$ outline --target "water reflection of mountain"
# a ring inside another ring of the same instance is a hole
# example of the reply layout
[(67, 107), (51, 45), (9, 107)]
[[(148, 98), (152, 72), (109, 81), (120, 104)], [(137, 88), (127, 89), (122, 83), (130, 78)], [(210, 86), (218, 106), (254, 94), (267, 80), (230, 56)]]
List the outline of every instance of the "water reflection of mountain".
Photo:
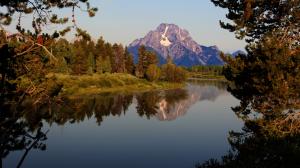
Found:
[(184, 91), (187, 93), (180, 93), (178, 92), (183, 92), (183, 90), (179, 90), (167, 91), (170, 92), (175, 92), (173, 93), (169, 93), (171, 97), (174, 93), (181, 94), (181, 95), (186, 94), (186, 96), (184, 96), (179, 100), (175, 102), (171, 102), (169, 101), (165, 98), (161, 99), (158, 103), (158, 108), (156, 116), (159, 120), (164, 121), (171, 121), (177, 119), (177, 118), (185, 115), (188, 111), (188, 109), (192, 107), (196, 102), (201, 101), (215, 101), (219, 96), (228, 94), (228, 93), (225, 88), (226, 88), (226, 84), (225, 82), (215, 81), (200, 81), (195, 80), (190, 82)]
[[(125, 115), (130, 105), (135, 101), (137, 113), (142, 117), (153, 118), (151, 117), (156, 117), (160, 120), (173, 120), (185, 114), (192, 105), (199, 101), (213, 101), (219, 97), (219, 96), (227, 94), (225, 87), (226, 87), (225, 83), (214, 81), (191, 81), (186, 88), (164, 91), (152, 91), (135, 94), (112, 94), (108, 93), (90, 97), (84, 97), (73, 99), (65, 98), (59, 102), (53, 102), (49, 104), (44, 104), (37, 107), (31, 104), (29, 100), (24, 102), (18, 109), (22, 109), (22, 114), (19, 115), (28, 122), (32, 129), (37, 128), (39, 124), (42, 120), (50, 124), (55, 123), (59, 125), (63, 125), (69, 123), (81, 122), (88, 118), (95, 117), (98, 124), (100, 125), (104, 118), (110, 116), (118, 116)], [(16, 110), (16, 107), (11, 108)]]
[[(194, 104), (199, 101), (215, 101), (219, 96), (228, 94), (225, 88), (226, 86), (224, 82), (212, 81), (192, 81), (183, 89), (179, 89), (164, 91), (152, 91), (134, 94), (114, 94), (108, 93), (90, 97), (85, 97), (74, 99), (65, 98), (60, 104), (52, 103), (52, 104), (39, 107), (33, 112), (31, 107), (26, 110), (24, 117), (31, 125), (35, 125), (43, 120), (50, 124), (55, 123), (59, 125), (63, 125), (67, 123), (78, 123), (84, 121), (85, 119), (94, 117), (99, 125), (103, 122), (104, 118), (110, 116), (118, 116), (125, 115), (129, 107), (134, 101), (136, 105), (136, 110), (139, 116), (148, 118), (149, 119), (154, 117), (162, 121), (171, 121), (176, 119), (181, 116), (185, 115)], [(26, 105), (27, 108), (32, 106)]]
[(174, 120), (181, 116), (185, 115), (190, 107), (198, 101), (202, 101), (206, 100), (213, 101), (219, 96), (226, 93), (224, 84), (216, 83), (205, 83), (201, 82), (195, 83), (191, 82), (185, 89), (180, 89), (165, 91), (153, 91), (135, 94), (110, 94), (108, 93), (90, 97), (83, 97), (74, 99), (68, 98), (64, 98), (60, 100), (44, 103), (46, 104), (35, 105), (33, 100), (27, 99), (19, 104), (0, 103), (0, 168), (2, 164), (2, 160), (8, 156), (11, 151), (25, 151), (18, 164), (21, 166), (30, 150), (37, 149), (42, 150), (46, 150), (47, 132), (44, 127), (45, 123), (50, 125), (55, 124), (60, 125), (80, 123), (90, 118), (94, 118), (99, 126), (106, 119), (104, 117), (125, 115), (129, 107), (133, 104), (133, 100), (136, 100), (134, 104), (138, 115), (149, 119), (156, 118), (162, 121), (169, 121)]

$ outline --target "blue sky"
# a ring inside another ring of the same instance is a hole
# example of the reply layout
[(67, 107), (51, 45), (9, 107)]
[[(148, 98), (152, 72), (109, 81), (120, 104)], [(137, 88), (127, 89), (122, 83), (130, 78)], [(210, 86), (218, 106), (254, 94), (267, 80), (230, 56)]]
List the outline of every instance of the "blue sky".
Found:
[[(86, 13), (78, 11), (76, 12), (77, 23), (80, 27), (87, 30), (93, 37), (95, 39), (101, 36), (106, 40), (113, 43), (120, 43), (127, 45), (136, 39), (145, 36), (150, 30), (154, 30), (160, 23), (173, 23), (189, 31), (191, 35), (199, 44), (208, 46), (212, 45), (216, 45), (225, 52), (229, 52), (244, 48), (245, 44), (243, 41), (235, 39), (234, 34), (220, 28), (219, 24), (219, 20), (225, 20), (226, 11), (220, 8), (215, 7), (209, 0), (90, 0), (91, 5), (99, 8), (99, 10), (94, 18), (89, 18)], [(62, 15), (72, 15), (68, 9), (59, 13)], [(50, 30), (56, 29), (58, 27), (51, 27)], [(14, 29), (11, 26), (10, 29)]]

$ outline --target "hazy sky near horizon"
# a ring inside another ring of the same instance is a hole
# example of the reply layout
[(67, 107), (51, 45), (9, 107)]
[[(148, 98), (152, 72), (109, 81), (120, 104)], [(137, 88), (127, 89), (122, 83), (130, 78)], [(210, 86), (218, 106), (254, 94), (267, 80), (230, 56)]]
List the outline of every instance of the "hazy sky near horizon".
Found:
[[(91, 7), (92, 6), (98, 7), (99, 10), (94, 18), (89, 18), (86, 13), (78, 11), (76, 12), (77, 23), (81, 28), (85, 29), (96, 39), (101, 36), (107, 41), (114, 43), (121, 43), (125, 45), (129, 44), (134, 40), (145, 36), (150, 30), (154, 30), (161, 23), (171, 23), (176, 24), (180, 27), (189, 31), (193, 39), (200, 44), (206, 46), (217, 45), (222, 50), (226, 52), (231, 52), (240, 49), (244, 49), (245, 43), (242, 41), (235, 38), (234, 34), (220, 28), (219, 24), (219, 20), (225, 20), (226, 11), (220, 8), (215, 7), (213, 3), (208, 0), (90, 0)], [(62, 15), (71, 15), (70, 10), (58, 11)], [(13, 29), (15, 27), (10, 26), (9, 29)], [(51, 29), (56, 29), (56, 27), (52, 27)]]

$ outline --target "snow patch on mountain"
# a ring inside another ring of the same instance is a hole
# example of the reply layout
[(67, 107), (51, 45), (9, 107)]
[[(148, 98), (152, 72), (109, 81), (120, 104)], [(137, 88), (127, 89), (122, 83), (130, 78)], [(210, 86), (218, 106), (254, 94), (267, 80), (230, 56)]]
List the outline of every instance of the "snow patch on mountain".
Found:
[(160, 44), (166, 47), (168, 47), (173, 43), (171, 43), (166, 35), (169, 28), (167, 25), (163, 34), (162, 33), (162, 38), (160, 42)]

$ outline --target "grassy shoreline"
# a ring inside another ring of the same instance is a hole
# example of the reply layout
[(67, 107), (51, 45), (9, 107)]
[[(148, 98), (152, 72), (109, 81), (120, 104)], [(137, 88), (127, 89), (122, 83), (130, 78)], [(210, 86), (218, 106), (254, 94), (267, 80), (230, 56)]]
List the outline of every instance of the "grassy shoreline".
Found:
[(211, 80), (226, 80), (224, 76), (223, 75), (219, 75), (212, 73), (200, 73), (190, 72), (188, 75), (190, 79), (196, 79)]
[(108, 92), (119, 92), (128, 93), (145, 91), (154, 90), (165, 90), (179, 88), (184, 87), (186, 83), (172, 83), (159, 81), (155, 82), (150, 82), (144, 79), (140, 79), (136, 77), (129, 74), (116, 73), (112, 74), (97, 74), (76, 76), (65, 74), (51, 73), (46, 76), (46, 78), (55, 79), (56, 83), (64, 84), (60, 95), (67, 96), (81, 96), (97, 94)]

